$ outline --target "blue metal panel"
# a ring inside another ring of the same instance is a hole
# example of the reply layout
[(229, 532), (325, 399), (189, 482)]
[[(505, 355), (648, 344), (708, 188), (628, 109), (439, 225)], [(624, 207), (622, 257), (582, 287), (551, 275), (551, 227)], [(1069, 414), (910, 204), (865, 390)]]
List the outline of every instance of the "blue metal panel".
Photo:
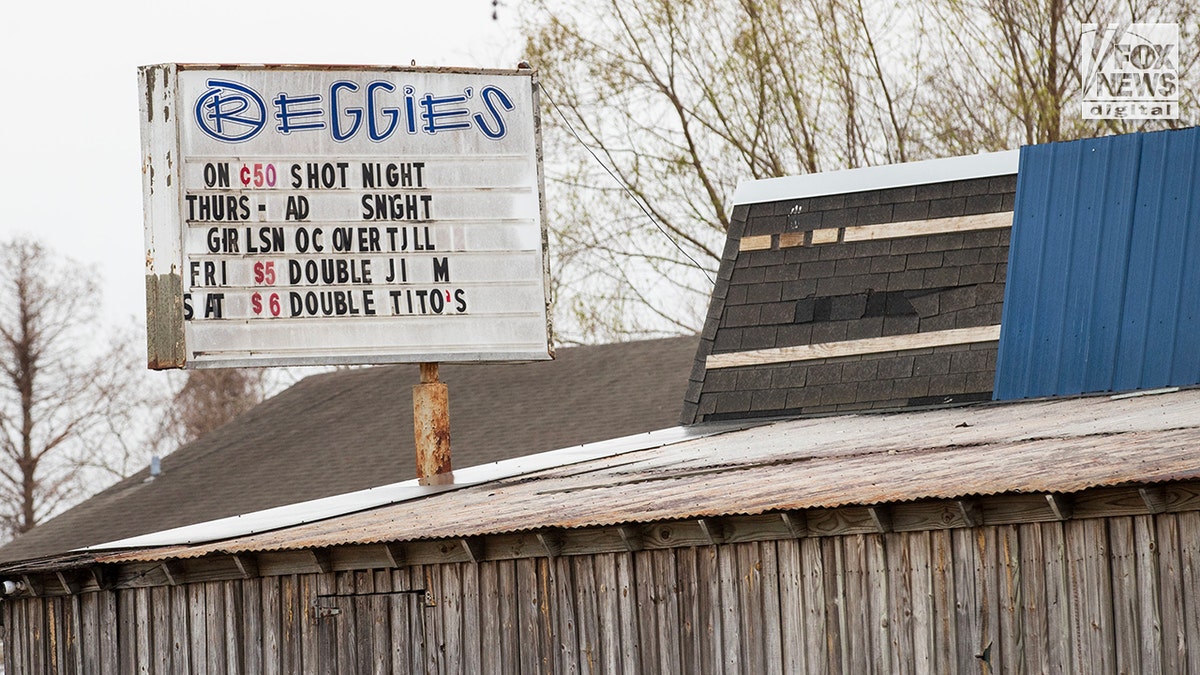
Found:
[(1200, 237), (1200, 129), (1128, 135), (1022, 148), (995, 389), (996, 399), (1072, 394), (1200, 383)]

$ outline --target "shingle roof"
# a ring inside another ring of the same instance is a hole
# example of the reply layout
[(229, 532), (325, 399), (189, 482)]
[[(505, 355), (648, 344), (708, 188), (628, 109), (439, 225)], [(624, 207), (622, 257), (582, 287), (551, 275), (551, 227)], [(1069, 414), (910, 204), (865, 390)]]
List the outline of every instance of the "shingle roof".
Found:
[[(163, 474), (149, 482), (145, 470), (117, 484), (1, 548), (0, 561), (21, 560), (169, 528), (392, 483), (414, 477), (411, 386), (419, 379), (416, 365), (356, 369), (311, 376), (198, 441), (183, 447), (162, 461)], [(442, 364), (440, 378), (449, 385), (451, 405), (452, 456), (455, 467), (478, 465), (502, 459), (673, 426), (677, 422), (688, 373), (696, 353), (696, 337), (688, 337), (560, 349), (556, 361), (525, 364), (473, 365)]]

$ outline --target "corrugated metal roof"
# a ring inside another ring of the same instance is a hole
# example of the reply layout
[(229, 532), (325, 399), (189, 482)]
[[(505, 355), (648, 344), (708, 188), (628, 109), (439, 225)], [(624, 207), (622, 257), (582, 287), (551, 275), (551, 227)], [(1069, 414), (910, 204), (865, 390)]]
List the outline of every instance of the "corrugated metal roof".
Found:
[(1200, 156), (1200, 128), (1127, 135), (1022, 148), (995, 391), (1000, 399), (1128, 390), (1200, 383), (1200, 264)]
[(872, 190), (1016, 174), (1018, 167), (1018, 150), (1006, 151), (920, 161), (740, 182), (733, 197), (733, 205), (800, 199), (817, 196), (845, 194)]
[(535, 472), (551, 467), (558, 468), (633, 451), (659, 447), (680, 441), (752, 426), (763, 422), (747, 421), (691, 427), (677, 427), (634, 435), (547, 452), (521, 456), (497, 462), (456, 470), (440, 477), (445, 483), (425, 485), (414, 479), (357, 491), (189, 525), (77, 549), (83, 551), (201, 543), (283, 528), (420, 498)]
[(476, 536), (545, 528), (573, 528), (798, 509), (1020, 492), (1069, 493), (1102, 486), (1200, 478), (1200, 389), (1152, 396), (1033, 401), (925, 411), (789, 420), (529, 473), (305, 525), (210, 544), (141, 550), (100, 557), (101, 562), (145, 561), (220, 553), (257, 552), (382, 542)]

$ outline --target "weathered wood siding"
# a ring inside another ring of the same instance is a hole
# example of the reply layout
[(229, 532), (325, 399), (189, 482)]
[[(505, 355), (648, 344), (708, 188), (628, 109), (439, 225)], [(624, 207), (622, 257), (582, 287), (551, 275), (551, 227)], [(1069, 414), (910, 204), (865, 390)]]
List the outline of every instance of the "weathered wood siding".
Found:
[(279, 576), (7, 600), (2, 605), (8, 673), (575, 673), (1200, 673), (1200, 512), (897, 533), (816, 537), (631, 552), (426, 565), (390, 569)]

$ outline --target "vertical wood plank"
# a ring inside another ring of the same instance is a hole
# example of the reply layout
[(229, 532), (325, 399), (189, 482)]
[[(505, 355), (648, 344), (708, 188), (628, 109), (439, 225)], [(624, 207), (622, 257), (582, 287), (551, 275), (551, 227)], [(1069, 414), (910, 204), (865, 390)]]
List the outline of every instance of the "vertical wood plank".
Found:
[(353, 598), (354, 590), (353, 572), (340, 572), (335, 574), (335, 606), (339, 611), (334, 620), (337, 626), (336, 661), (337, 666), (336, 671), (339, 675), (352, 673), (356, 675), (362, 672), (358, 660), (358, 640), (356, 608), (357, 604)]
[(1158, 543), (1159, 587), (1157, 591), (1161, 605), (1162, 619), (1162, 670), (1166, 673), (1187, 672), (1187, 643), (1185, 626), (1187, 601), (1184, 580), (1183, 559), (1180, 542), (1179, 521), (1177, 514), (1159, 514), (1155, 519)]
[(1122, 672), (1141, 672), (1139, 644), (1141, 640), (1139, 633), (1136, 559), (1132, 519), (1127, 517), (1108, 519), (1109, 551), (1112, 584), (1113, 628), (1116, 639), (1115, 650), (1117, 668)]
[(292, 673), (301, 672), (303, 668), (301, 641), (302, 630), (301, 621), (303, 609), (299, 595), (299, 577), (295, 575), (280, 576), (280, 668), (283, 673)]
[(73, 642), (77, 639), (77, 635), (73, 634), (73, 618), (74, 598), (70, 596), (56, 598), (56, 610), (55, 615), (58, 622), (58, 672), (65, 675), (74, 673)]
[(67, 625), (69, 632), (67, 644), (69, 648), (69, 657), (67, 663), (68, 675), (77, 675), (83, 672), (82, 656), (83, 646), (80, 641), (82, 637), (82, 599), (80, 594), (76, 593), (67, 599), (71, 615), (70, 620)]
[[(19, 610), (19, 625), (24, 629), (15, 632), (18, 639), (16, 651), (17, 655), (15, 662), (17, 664), (16, 671), (23, 673), (27, 672), (32, 673), (39, 672), (35, 669), (35, 659), (33, 653), (34, 649), (39, 647), (35, 646), (35, 642), (40, 640), (40, 626), (31, 623), (32, 609), (33, 604), (37, 602), (37, 598), (29, 599), (13, 600)], [(118, 613), (114, 611), (111, 616), (119, 626)]]
[(101, 646), (100, 661), (102, 666), (100, 672), (105, 673), (118, 672), (119, 664), (120, 624), (118, 620), (117, 597), (114, 591), (106, 591), (101, 593), (98, 599), (98, 609), (99, 625), (101, 633)]
[(763, 673), (766, 669), (764, 639), (762, 624), (762, 617), (764, 610), (762, 598), (763, 573), (761, 556), (757, 542), (720, 548), (731, 548), (736, 561), (738, 606), (736, 619), (740, 625), (742, 666), (749, 672)]
[(61, 597), (38, 598), (39, 606), (38, 610), (41, 614), (42, 618), (43, 640), (39, 646), (42, 660), (47, 672), (61, 673), (64, 662), (64, 611)]
[(841, 639), (829, 628), (826, 599), (826, 587), (828, 578), (825, 569), (823, 539), (812, 537), (799, 540), (799, 558), (803, 585), (801, 593), (804, 599), (803, 614), (803, 638), (804, 652), (803, 656), (804, 672), (820, 672), (828, 665), (832, 665), (833, 659), (830, 655), (831, 639)]
[[(1049, 657), (1051, 637), (1050, 613), (1048, 606), (1047, 575), (1053, 575), (1057, 559), (1048, 558), (1045, 550), (1041, 524), (1026, 524), (1017, 526), (1018, 549), (1020, 577), (1020, 601), (1018, 608), (1020, 630), (1016, 637), (1009, 666), (1018, 666), (1020, 673), (1044, 673), (1053, 672)], [(1065, 629), (1065, 625), (1058, 625), (1057, 630)]]
[(574, 608), (578, 623), (577, 627), (580, 671), (584, 673), (593, 674), (601, 672), (599, 664), (602, 658), (601, 641), (599, 635), (599, 616), (598, 593), (595, 566), (595, 555), (573, 556), (563, 559), (571, 565), (574, 584)]
[(171, 587), (161, 586), (150, 589), (150, 601), (152, 616), (152, 642), (154, 654), (154, 673), (166, 673), (179, 672), (174, 663), (172, 616)]
[(552, 623), (550, 624), (555, 632), (553, 640), (555, 651), (556, 673), (578, 673), (580, 666), (580, 656), (577, 632), (578, 618), (573, 602), (574, 592), (573, 572), (569, 562), (564, 556), (553, 559), (546, 559), (550, 574), (550, 592), (547, 597), (550, 603)]
[(170, 647), (173, 672), (182, 673), (191, 672), (191, 661), (190, 638), (191, 631), (190, 620), (189, 592), (187, 585), (170, 587), (169, 591), (170, 613)]
[(698, 582), (696, 586), (697, 601), (702, 637), (699, 674), (708, 675), (723, 672), (723, 660), (726, 646), (723, 642), (723, 611), (719, 564), (717, 546), (696, 548), (695, 562)]
[(206, 632), (208, 637), (206, 648), (207, 671), (212, 675), (226, 675), (226, 646), (224, 630), (225, 624), (224, 590), (220, 582), (209, 582), (204, 584), (205, 588), (205, 610)]
[(47, 673), (61, 673), (64, 659), (64, 647), (65, 637), (63, 633), (63, 605), (62, 598), (46, 598), (41, 601), (42, 606), (45, 613), (47, 642), (46, 647)]
[[(508, 639), (516, 639), (515, 635), (505, 633), (502, 628), (501, 606), (499, 588), (499, 568), (505, 563), (501, 562), (490, 562), (479, 565), (479, 641), (481, 649), (480, 673), (495, 674), (504, 672), (503, 661), (503, 653)], [(505, 596), (505, 602), (515, 601), (515, 596)]]
[(390, 666), (389, 672), (395, 675), (408, 675), (414, 671), (410, 665), (411, 622), (410, 617), (412, 610), (409, 603), (414, 599), (414, 594), (399, 592), (407, 589), (400, 570), (384, 570), (376, 573), (376, 588), (387, 588), (391, 593), (385, 600), (388, 633), (385, 637), (388, 646), (383, 650)]
[(463, 577), (465, 568), (473, 563), (442, 564), (441, 588), (439, 602), (439, 608), (444, 630), (441, 644), (445, 646), (442, 658), (446, 672), (465, 672), (463, 658)]
[(1185, 668), (1179, 672), (1200, 673), (1200, 512), (1177, 513), (1180, 550), (1184, 607), (1182, 631), (1185, 639), (1186, 659)]
[[(306, 655), (305, 650), (301, 650), (301, 666), (309, 672), (315, 672), (321, 675), (338, 675), (338, 639), (340, 628), (341, 615), (328, 614), (330, 610), (344, 610), (344, 604), (333, 596), (337, 591), (336, 574), (329, 572), (315, 575), (311, 580), (316, 586), (309, 591), (314, 593), (311, 602), (325, 610), (324, 614), (319, 610), (312, 620), (315, 626), (306, 628), (303, 624), (300, 631), (302, 635), (309, 634), (315, 629), (317, 637), (316, 664), (305, 661)], [(281, 583), (280, 588), (280, 639), (283, 639), (283, 610), (282, 606), (283, 588)], [(281, 657), (287, 652), (282, 642), (280, 648)]]
[(58, 654), (59, 673), (66, 675), (76, 675), (79, 671), (76, 660), (78, 653), (78, 631), (77, 626), (78, 614), (76, 610), (78, 599), (78, 595), (69, 595), (58, 599), (58, 611), (59, 631)]
[(890, 661), (895, 664), (894, 671), (898, 675), (911, 675), (917, 660), (916, 656), (914, 608), (914, 583), (919, 583), (919, 573), (914, 564), (914, 550), (917, 546), (914, 540), (923, 533), (882, 534), (886, 557), (887, 595), (886, 613), (882, 617), (887, 623), (891, 638), (888, 648)]
[(322, 636), (321, 625), (323, 621), (318, 614), (319, 597), (322, 593), (322, 580), (330, 574), (308, 574), (298, 577), (299, 625), (299, 632), (301, 644), (300, 656), (302, 669), (307, 673), (319, 672), (322, 662), (320, 647)]
[(762, 563), (762, 604), (763, 610), (761, 621), (764, 638), (763, 642), (766, 661), (766, 672), (772, 675), (783, 675), (782, 621), (782, 611), (780, 597), (780, 570), (776, 542), (768, 541), (756, 544), (760, 552)]
[(369, 594), (374, 593), (374, 578), (370, 572), (356, 571), (342, 574), (349, 585), (348, 596), (346, 605), (350, 607), (353, 618), (356, 640), (352, 647), (356, 652), (356, 671), (365, 675), (372, 672), (373, 664), (373, 648), (372, 639), (374, 634), (372, 609)]
[(134, 590), (134, 606), (136, 638), (136, 672), (140, 674), (148, 674), (157, 672), (154, 667), (155, 659), (151, 605), (150, 599), (151, 595), (151, 588), (139, 588)]
[(1003, 525), (995, 528), (996, 536), (995, 558), (997, 562), (996, 599), (998, 618), (995, 628), (996, 640), (1000, 647), (997, 657), (992, 660), (993, 672), (1024, 672), (1024, 610), (1023, 581), (1024, 571), (1021, 565), (1019, 537), (1016, 525)]
[(375, 594), (369, 598), (371, 616), (372, 672), (376, 675), (391, 675), (391, 611), (390, 594), (392, 590), (391, 577), (388, 572), (367, 572), (371, 578)]
[(618, 674), (622, 672), (620, 656), (621, 652), (620, 619), (616, 565), (616, 555), (611, 553), (596, 554), (593, 565), (596, 611), (597, 672)]
[(246, 623), (243, 611), (241, 585), (241, 579), (223, 582), (225, 630), (224, 635), (226, 646), (226, 672), (230, 675), (239, 675), (246, 672), (245, 667), (245, 639)]
[(375, 675), (388, 675), (392, 674), (391, 615), (391, 599), (392, 586), (390, 573), (383, 571), (366, 572), (370, 580), (375, 594), (368, 599), (369, 609), (371, 617), (371, 672)]
[[(28, 608), (30, 625), (35, 628), (34, 638), (31, 642), (29, 651), (31, 655), (32, 672), (47, 672), (49, 667), (53, 652), (53, 643), (49, 627), (45, 603), (35, 598)], [(130, 608), (130, 650), (134, 651), (136, 635), (134, 629), (136, 621), (136, 615), (133, 609), (133, 599), (131, 594), (128, 604)], [(131, 662), (136, 669), (136, 658), (132, 658)]]
[(1133, 516), (1135, 558), (1138, 604), (1140, 667), (1143, 675), (1160, 675), (1164, 672), (1163, 654), (1164, 650), (1162, 601), (1158, 559), (1160, 550), (1154, 515)]
[(425, 672), (425, 615), (427, 610), (425, 606), (425, 575), (414, 567), (400, 568), (391, 573), (391, 587), (398, 591), (415, 591), (406, 593), (400, 598), (392, 598), (392, 639), (395, 647), (392, 658), (395, 675), (414, 675)]
[(738, 571), (736, 551), (730, 546), (714, 546), (718, 565), (717, 573), (720, 593), (721, 621), (721, 641), (723, 645), (722, 663), (726, 672), (742, 672), (744, 668), (743, 652), (744, 648), (739, 614), (740, 606), (740, 581)]
[(444, 613), (444, 605), (449, 599), (444, 597), (444, 588), (442, 582), (442, 570), (446, 565), (428, 565), (421, 568), (426, 589), (430, 591), (434, 598), (435, 606), (426, 608), (423, 624), (424, 635), (423, 640), (426, 672), (447, 672), (442, 654), (446, 644)]
[(239, 584), (242, 598), (241, 605), (244, 618), (243, 624), (244, 635), (243, 652), (245, 673), (258, 674), (264, 671), (262, 660), (263, 652), (262, 585), (261, 578), (245, 579)]
[[(126, 674), (138, 673), (137, 652), (138, 638), (136, 608), (136, 590), (122, 590), (117, 592), (117, 611), (119, 627), (117, 651), (119, 672)], [(37, 673), (44, 672), (44, 664), (36, 660), (31, 663), (31, 673)], [(30, 625), (40, 627), (40, 621), (34, 622), (33, 610), (37, 609), (38, 605), (31, 605)], [(31, 655), (37, 656), (36, 649)]]
[(658, 631), (654, 592), (654, 576), (653, 559), (650, 552), (644, 550), (633, 553), (633, 581), (635, 585), (638, 635), (638, 641), (641, 661), (646, 668), (653, 671), (659, 671), (659, 656)]
[(949, 675), (957, 672), (958, 625), (957, 619), (953, 533), (951, 530), (935, 530), (928, 533), (930, 545), (930, 570), (932, 594), (931, 600), (933, 625), (933, 665), (932, 672), (944, 675)]
[[(100, 593), (91, 592), (80, 595), (81, 640), (82, 672), (90, 674), (100, 672), (101, 664), (102, 639), (100, 630), (99, 599)], [(5, 644), (11, 646), (14, 642), (9, 636), (11, 632), (11, 603), (0, 603), (4, 610)], [(7, 672), (17, 672), (13, 666), (7, 659), (7, 648), (5, 662)], [(186, 635), (186, 631), (181, 631), (178, 635)]]
[(809, 647), (804, 629), (805, 611), (805, 596), (804, 575), (801, 560), (799, 540), (793, 539), (784, 539), (776, 542), (777, 562), (779, 569), (779, 601), (780, 607), (781, 665), (784, 671), (790, 673), (807, 672), (804, 659)]
[(682, 668), (680, 633), (680, 625), (681, 621), (677, 590), (678, 582), (674, 549), (664, 549), (651, 552), (652, 578), (652, 594), (655, 604), (654, 620), (656, 625), (656, 635), (658, 646), (658, 664), (661, 672), (680, 672)]
[(626, 673), (642, 673), (642, 647), (640, 643), (641, 628), (639, 622), (640, 614), (637, 610), (637, 589), (635, 554), (631, 553), (615, 554), (617, 581), (617, 598), (620, 617), (620, 634), (622, 671)]
[(522, 673), (548, 673), (551, 668), (551, 663), (545, 660), (545, 649), (542, 644), (542, 610), (539, 597), (540, 578), (537, 571), (538, 559), (520, 559), (515, 562), (515, 597), (518, 608), (519, 631), (522, 638), (519, 651), (519, 668)]
[[(939, 618), (934, 601), (935, 594), (932, 567), (932, 539), (929, 531), (912, 533), (904, 536), (901, 561), (907, 561), (908, 569), (903, 590), (898, 596), (899, 615), (907, 625), (902, 632), (901, 651), (903, 652), (906, 639), (911, 653), (911, 666), (903, 669), (915, 674), (936, 672), (934, 655), (937, 649), (936, 627)], [(906, 661), (902, 653), (897, 662)]]
[(517, 590), (516, 563), (510, 559), (493, 564), (496, 571), (496, 596), (491, 603), (498, 608), (499, 625), (498, 630), (499, 640), (497, 644), (500, 658), (500, 672), (515, 675), (520, 672), (520, 644), (526, 638), (520, 631), (519, 614), (517, 605), (521, 598)]
[(479, 579), (481, 562), (461, 565), (462, 579), (461, 603), (463, 667), (465, 672), (480, 673), (483, 645), (482, 636)]
[(827, 611), (826, 632), (828, 667), (830, 672), (840, 673), (849, 672), (851, 642), (849, 635), (851, 631), (848, 605), (846, 565), (843, 542), (840, 538), (820, 539), (822, 546), (823, 567), (825, 576), (823, 587)]
[(848, 636), (849, 650), (846, 665), (847, 670), (852, 673), (874, 673), (872, 654), (872, 642), (877, 633), (873, 628), (871, 618), (871, 590), (869, 584), (867, 569), (867, 544), (865, 535), (851, 535), (840, 538), (844, 552), (845, 601), (844, 606)]
[(866, 560), (867, 564), (865, 581), (869, 590), (868, 625), (871, 631), (871, 657), (872, 671), (878, 673), (893, 673), (892, 658), (894, 649), (893, 636), (894, 627), (888, 618), (891, 614), (890, 601), (893, 592), (890, 587), (891, 579), (887, 563), (887, 540), (883, 534), (863, 535), (867, 555)]
[(281, 675), (281, 631), (282, 627), (280, 590), (280, 576), (268, 576), (260, 579), (260, 613), (262, 626), (261, 637), (262, 642), (261, 646), (264, 675)]
[(1068, 521), (1063, 527), (1070, 564), (1069, 573), (1072, 607), (1072, 630), (1076, 644), (1072, 652), (1077, 659), (1075, 666), (1078, 671), (1092, 673), (1112, 673), (1116, 669), (1115, 638), (1112, 632), (1113, 613), (1112, 596), (1112, 578), (1110, 570), (1108, 532), (1106, 521), (1098, 519)]
[(978, 566), (976, 575), (980, 620), (980, 635), (976, 654), (987, 653), (988, 659), (975, 658), (985, 666), (981, 671), (986, 675), (1002, 672), (1007, 655), (1005, 651), (1001, 613), (1003, 590), (1003, 561), (1000, 550), (998, 527), (983, 527), (975, 531), (974, 542)]
[(1045, 586), (1045, 605), (1047, 612), (1047, 661), (1050, 665), (1050, 672), (1077, 672), (1078, 668), (1075, 657), (1071, 611), (1071, 566), (1067, 549), (1064, 522), (1051, 522), (1037, 526), (1041, 530), (1043, 557), (1046, 565)]
[(981, 610), (979, 596), (983, 593), (976, 570), (980, 564), (975, 538), (985, 528), (975, 528), (968, 530), (951, 530), (952, 543), (951, 558), (954, 570), (955, 626), (955, 663), (952, 671), (958, 673), (982, 672), (975, 655), (981, 652), (987, 643), (981, 632)]
[(25, 671), (25, 665), (20, 658), (24, 651), (22, 647), (22, 639), (26, 633), (24, 624), (17, 609), (23, 603), (15, 598), (5, 602), (0, 602), (0, 617), (2, 617), (3, 631), (3, 647), (2, 651), (4, 672), (21, 672)]
[(694, 547), (676, 549), (673, 551), (676, 568), (677, 589), (677, 598), (680, 619), (679, 632), (681, 667), (683, 672), (699, 674), (703, 672), (704, 653), (703, 614), (698, 603), (698, 583), (700, 582), (697, 556), (702, 554), (702, 549)]
[(0, 604), (6, 608), (4, 626), (6, 639), (3, 650), (5, 655), (6, 672), (31, 672), (31, 665), (28, 660), (28, 642), (32, 632), (29, 628), (27, 610), (28, 600), (14, 599)]

